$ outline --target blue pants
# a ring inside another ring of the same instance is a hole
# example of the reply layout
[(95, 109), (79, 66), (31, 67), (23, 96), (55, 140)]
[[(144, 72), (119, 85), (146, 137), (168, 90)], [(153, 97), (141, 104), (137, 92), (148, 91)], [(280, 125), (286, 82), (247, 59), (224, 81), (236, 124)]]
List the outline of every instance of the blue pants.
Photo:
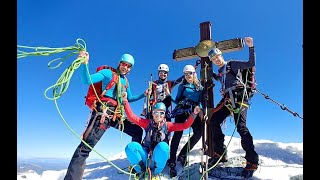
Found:
[(139, 165), (138, 165), (141, 160), (144, 163), (145, 167), (149, 167), (150, 168), (153, 175), (157, 175), (157, 174), (161, 173), (164, 168), (169, 157), (169, 145), (165, 142), (159, 142), (155, 147), (152, 154), (151, 159), (148, 159), (148, 153), (145, 148), (142, 147), (142, 145), (136, 142), (131, 142), (126, 146), (125, 151), (128, 159), (133, 166), (137, 173), (138, 172), (145, 171), (145, 169), (141, 169)]

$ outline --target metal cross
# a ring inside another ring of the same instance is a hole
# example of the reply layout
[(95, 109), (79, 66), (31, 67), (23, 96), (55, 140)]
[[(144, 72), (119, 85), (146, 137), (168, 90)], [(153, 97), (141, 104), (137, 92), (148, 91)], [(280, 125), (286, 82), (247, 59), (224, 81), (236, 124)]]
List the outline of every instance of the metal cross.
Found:
[[(236, 51), (240, 50), (244, 47), (244, 43), (243, 39), (239, 38), (214, 42), (211, 37), (211, 23), (208, 21), (200, 23), (200, 42), (196, 46), (174, 50), (173, 55), (173, 59), (177, 61), (181, 61), (201, 57), (201, 64), (200, 77), (201, 83), (204, 88), (204, 97), (202, 103), (204, 111), (204, 128), (202, 141), (203, 147), (202, 146), (203, 155), (207, 155), (213, 158), (214, 154), (214, 145), (212, 141), (211, 129), (210, 125), (210, 121), (206, 121), (211, 119), (213, 108), (214, 110), (214, 103), (213, 88), (215, 84), (212, 79), (212, 73), (213, 75), (212, 67), (212, 63), (208, 56), (209, 52), (214, 48), (218, 48), (224, 53)], [(208, 158), (207, 156), (204, 164), (202, 160), (202, 172), (206, 172), (208, 167)], [(206, 173), (205, 179), (208, 179), (208, 174)]]

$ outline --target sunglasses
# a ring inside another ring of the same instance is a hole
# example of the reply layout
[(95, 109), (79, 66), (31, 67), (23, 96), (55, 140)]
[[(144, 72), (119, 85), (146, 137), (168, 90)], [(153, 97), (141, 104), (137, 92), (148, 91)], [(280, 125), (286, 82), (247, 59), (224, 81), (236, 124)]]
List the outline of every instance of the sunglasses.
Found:
[(190, 76), (194, 73), (192, 72), (185, 72), (184, 75), (186, 76)]
[(168, 74), (168, 72), (164, 71), (159, 71), (159, 74)]
[(164, 115), (166, 113), (162, 111), (154, 111), (153, 113), (156, 115)]
[(121, 62), (120, 65), (125, 67), (130, 68), (132, 67), (132, 65), (124, 62)]

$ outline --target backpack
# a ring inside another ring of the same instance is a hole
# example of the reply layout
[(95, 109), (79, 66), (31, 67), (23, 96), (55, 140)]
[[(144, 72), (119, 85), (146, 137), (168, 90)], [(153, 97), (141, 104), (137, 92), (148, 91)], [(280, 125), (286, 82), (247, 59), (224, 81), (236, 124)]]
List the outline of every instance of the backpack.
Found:
[[(98, 99), (98, 98), (95, 93), (96, 92), (99, 97), (100, 100), (103, 101), (109, 101), (114, 106), (116, 106), (118, 102), (111, 98), (104, 97), (102, 93), (103, 92), (102, 87), (102, 81), (98, 82), (93, 84), (94, 87), (94, 89), (90, 83), (87, 94), (85, 97), (85, 105), (87, 105), (91, 110), (95, 105), (95, 101), (99, 100)], [(106, 90), (108, 90), (116, 84), (117, 84), (119, 76), (118, 75), (117, 70), (112, 67), (105, 65), (101, 65), (96, 69), (96, 73), (97, 72), (104, 69), (110, 69), (112, 72), (112, 78), (110, 82), (106, 87)], [(124, 87), (128, 88), (128, 81), (126, 77), (126, 86)], [(95, 91), (94, 90), (95, 88)]]
[[(248, 98), (250, 99), (254, 94), (256, 87), (256, 81), (255, 76), (256, 68), (254, 65), (253, 67), (246, 69), (244, 69), (240, 70), (240, 75), (243, 83), (247, 85), (247, 90)], [(230, 67), (229, 66), (231, 74), (236, 77), (238, 76), (232, 71)], [(228, 70), (228, 65), (227, 68)]]

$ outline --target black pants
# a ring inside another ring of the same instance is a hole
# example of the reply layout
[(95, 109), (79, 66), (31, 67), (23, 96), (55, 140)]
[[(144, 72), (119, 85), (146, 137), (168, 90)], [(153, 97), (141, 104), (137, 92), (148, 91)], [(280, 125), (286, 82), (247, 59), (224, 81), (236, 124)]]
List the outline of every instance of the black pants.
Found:
[[(86, 130), (83, 136), (83, 140), (92, 147), (94, 147), (106, 131), (110, 126), (119, 129), (119, 125), (118, 120), (115, 121), (109, 120), (106, 118), (104, 123), (100, 123), (101, 115), (97, 115), (96, 111), (93, 111)], [(83, 175), (86, 163), (85, 162), (88, 157), (91, 150), (90, 148), (86, 146), (82, 141), (75, 151), (72, 157), (68, 167), (66, 175), (64, 180), (82, 180)], [(136, 142), (141, 143), (143, 132), (142, 128), (136, 124), (132, 124), (129, 120), (125, 120), (123, 123), (125, 133), (132, 137), (132, 141)], [(112, 107), (111, 109), (112, 111), (116, 108)], [(112, 112), (106, 112), (109, 114)], [(122, 130), (121, 126), (119, 130)]]
[[(187, 155), (187, 151), (188, 153), (195, 145), (200, 139), (202, 136), (202, 130), (201, 119), (198, 117), (197, 117), (191, 126), (193, 131), (193, 135), (192, 136), (186, 144), (184, 145), (179, 154), (179, 156), (182, 155)], [(170, 147), (170, 158), (168, 162), (173, 163), (171, 162), (176, 162), (176, 156), (180, 141), (183, 134), (183, 131), (174, 131), (174, 133), (171, 140)], [(186, 121), (189, 116), (188, 112), (183, 114), (177, 115), (175, 118), (175, 123), (182, 123)]]
[[(248, 129), (246, 124), (247, 108), (246, 106), (242, 106), (241, 111), (240, 109), (238, 113), (233, 113), (236, 126), (238, 132), (241, 138), (241, 145), (244, 150), (246, 153), (245, 158), (248, 162), (256, 164), (258, 164), (259, 159), (258, 155), (254, 149), (253, 140), (253, 138), (250, 133)], [(211, 130), (212, 134), (214, 151), (219, 154), (221, 155), (224, 151), (224, 139), (225, 135), (223, 133), (221, 128), (221, 124), (224, 120), (226, 118), (231, 115), (230, 112), (226, 106), (223, 106), (222, 108), (217, 111), (213, 114), (210, 122), (211, 126)], [(218, 103), (217, 107), (222, 103), (224, 103), (224, 99), (223, 99)], [(236, 103), (236, 108), (240, 108), (240, 104)], [(246, 103), (247, 105), (247, 102), (243, 102)]]

